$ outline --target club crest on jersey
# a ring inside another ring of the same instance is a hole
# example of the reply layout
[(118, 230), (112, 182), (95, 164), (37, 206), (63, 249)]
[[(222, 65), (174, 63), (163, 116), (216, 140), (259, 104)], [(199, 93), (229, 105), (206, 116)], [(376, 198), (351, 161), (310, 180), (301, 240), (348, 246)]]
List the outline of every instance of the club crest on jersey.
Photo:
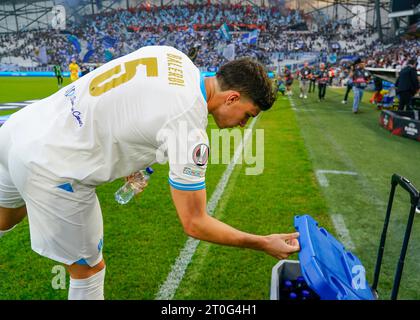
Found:
[(200, 144), (196, 146), (193, 151), (193, 159), (194, 163), (198, 166), (202, 166), (206, 165), (208, 160), (209, 154), (209, 147), (205, 144)]

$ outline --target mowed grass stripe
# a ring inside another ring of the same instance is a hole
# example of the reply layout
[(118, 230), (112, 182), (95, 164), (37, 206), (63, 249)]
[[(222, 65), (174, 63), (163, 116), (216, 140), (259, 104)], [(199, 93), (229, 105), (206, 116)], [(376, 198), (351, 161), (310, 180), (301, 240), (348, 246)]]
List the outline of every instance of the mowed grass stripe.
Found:
[(11, 114), (19, 110), (20, 109), (12, 109), (10, 110), (0, 110), (0, 116), (10, 115)]
[[(36, 100), (44, 98), (58, 91), (57, 82), (56, 78), (28, 77), (0, 77), (0, 104), (13, 102), (17, 102), (31, 100)], [(18, 108), (10, 110), (0, 110), (0, 116), (11, 114), (19, 110), (21, 110)], [(63, 86), (70, 84), (69, 78), (64, 78)]]
[[(308, 100), (294, 99), (298, 110), (308, 108), (315, 109), (317, 112), (295, 112), (315, 169), (353, 171), (357, 172), (358, 176), (328, 175), (329, 186), (321, 189), (327, 201), (330, 214), (341, 214), (356, 248), (356, 252), (365, 267), (368, 280), (372, 280), (376, 258), (390, 187), (390, 179), (393, 173), (398, 173), (410, 179), (416, 186), (420, 188), (420, 172), (419, 168), (420, 144), (413, 140), (393, 135), (378, 125), (379, 111), (368, 102), (373, 92), (365, 92), (359, 114), (354, 115), (351, 111), (353, 97), (351, 93), (348, 105), (342, 105), (341, 101), (344, 95), (344, 90), (327, 88), (326, 100), (320, 103), (317, 100), (317, 94), (310, 94)], [(380, 298), (389, 299), (392, 284), (407, 220), (409, 207), (409, 199), (405, 191), (397, 189), (386, 247), (379, 287)], [(420, 224), (416, 219), (414, 224), (400, 288), (400, 298), (420, 299), (418, 266), (420, 262)]]
[[(296, 214), (310, 214), (329, 230), (333, 228), (326, 209), (326, 205), (317, 186), (315, 176), (304, 145), (294, 114), (287, 99), (280, 96), (272, 110), (263, 113), (256, 127), (265, 130), (265, 168), (262, 175), (254, 176), (245, 175), (245, 165), (237, 166), (233, 174), (234, 184), (229, 186), (220, 205), (216, 210), (215, 216), (225, 222), (244, 231), (261, 234), (294, 232), (293, 219)], [(271, 271), (277, 260), (261, 252), (217, 245), (201, 242), (174, 299), (269, 299)]]
[[(16, 102), (28, 100), (41, 99), (46, 97), (58, 91), (57, 81), (55, 77), (54, 78), (34, 77), (0, 77), (0, 103)], [(71, 83), (69, 78), (64, 78), (63, 87)]]

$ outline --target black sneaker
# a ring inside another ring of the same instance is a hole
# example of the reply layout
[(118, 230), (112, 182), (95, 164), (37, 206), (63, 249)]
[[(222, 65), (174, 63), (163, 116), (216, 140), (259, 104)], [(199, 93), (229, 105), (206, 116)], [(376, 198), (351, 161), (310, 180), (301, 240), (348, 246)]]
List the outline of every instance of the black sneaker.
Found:
[(416, 211), (415, 212), (419, 214), (420, 214), (420, 204), (416, 207)]

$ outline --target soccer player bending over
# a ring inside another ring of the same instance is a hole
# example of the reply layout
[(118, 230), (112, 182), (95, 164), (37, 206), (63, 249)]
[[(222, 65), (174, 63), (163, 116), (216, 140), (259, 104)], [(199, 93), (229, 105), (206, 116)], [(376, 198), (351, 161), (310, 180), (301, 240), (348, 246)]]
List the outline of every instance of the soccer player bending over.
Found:
[[(95, 190), (96, 186), (127, 176), (158, 161), (158, 149), (168, 155), (170, 164), (169, 181), (172, 198), (184, 230), (189, 236), (218, 244), (261, 250), (278, 259), (282, 259), (299, 250), (298, 233), (286, 234), (256, 235), (240, 231), (207, 214), (205, 176), (209, 151), (206, 130), (208, 113), (212, 114), (220, 129), (246, 125), (248, 119), (271, 107), (274, 101), (273, 91), (265, 69), (258, 63), (246, 58), (233, 61), (221, 67), (216, 76), (204, 79), (188, 57), (172, 47), (155, 46), (143, 48), (105, 64), (47, 98), (30, 105), (13, 114), (0, 130), (0, 237), (15, 227), (28, 214), (32, 249), (41, 255), (67, 265), (70, 277), (69, 299), (102, 299), (106, 266), (102, 255), (103, 225), (101, 209)], [(188, 139), (183, 135), (187, 127)]]

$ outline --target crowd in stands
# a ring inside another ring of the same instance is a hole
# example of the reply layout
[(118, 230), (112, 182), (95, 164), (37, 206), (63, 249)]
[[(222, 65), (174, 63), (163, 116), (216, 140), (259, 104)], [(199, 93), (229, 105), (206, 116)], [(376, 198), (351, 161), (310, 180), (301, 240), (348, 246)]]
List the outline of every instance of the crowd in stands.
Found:
[[(3, 35), (0, 35), (0, 57), (11, 57), (20, 58), (20, 61), (28, 61), (33, 62), (29, 64), (41, 65), (49, 63), (53, 64), (58, 63), (64, 65), (68, 64), (72, 56), (77, 55), (74, 47), (70, 45), (67, 39), (60, 34), (53, 30), (45, 30), (41, 31), (36, 31), (17, 33), (11, 33)], [(39, 50), (44, 47), (46, 51), (46, 55), (45, 59), (40, 59), (40, 54)]]
[(400, 43), (386, 48), (382, 45), (379, 45), (371, 50), (371, 54), (367, 55), (366, 60), (367, 66), (372, 67), (379, 68), (394, 69), (401, 70), (401, 68), (405, 66), (410, 59), (413, 58), (417, 60), (417, 69), (420, 70), (420, 40), (416, 39), (410, 40), (405, 40)]
[[(120, 56), (146, 45), (172, 45), (187, 53), (195, 45), (200, 44), (202, 48), (197, 63), (202, 66), (218, 65), (225, 60), (220, 48), (231, 42), (235, 44), (236, 56), (249, 54), (266, 62), (268, 56), (265, 51), (254, 44), (245, 43), (234, 33), (254, 30), (258, 30), (263, 33), (268, 33), (272, 32), (273, 25), (280, 26), (284, 29), (291, 28), (295, 25), (303, 24), (303, 18), (300, 12), (295, 10), (284, 11), (277, 8), (250, 6), (218, 4), (214, 5), (192, 5), (156, 7), (149, 7), (145, 5), (134, 9), (109, 11), (93, 15), (82, 16), (74, 23), (69, 22), (65, 33), (51, 30), (18, 33), (0, 36), (0, 57), (19, 57), (23, 59), (32, 59), (40, 65), (47, 63), (59, 63), (64, 66), (72, 57), (76, 57), (79, 61), (85, 58), (86, 51), (92, 50), (86, 62), (105, 62), (111, 58)], [(226, 41), (219, 32), (219, 27), (226, 23), (232, 34), (232, 41)], [(49, 62), (39, 58), (36, 50), (45, 46)], [(79, 42), (81, 48), (77, 48), (69, 42), (68, 35)]]
[[(0, 35), (0, 58), (5, 57), (29, 61), (32, 65), (45, 66), (58, 63), (66, 70), (71, 59), (75, 58), (80, 63), (87, 62), (104, 63), (112, 59), (126, 54), (146, 45), (172, 45), (187, 54), (196, 50), (195, 64), (205, 70), (210, 67), (217, 67), (229, 60), (226, 48), (233, 45), (235, 57), (248, 56), (254, 57), (266, 65), (274, 64), (298, 52), (320, 52), (324, 57), (332, 51), (340, 55), (349, 54), (357, 55), (371, 53), (367, 58), (368, 66), (401, 67), (410, 56), (419, 56), (419, 42), (412, 45), (401, 44), (390, 51), (384, 48), (371, 28), (356, 31), (345, 21), (328, 21), (316, 24), (300, 11), (276, 7), (265, 7), (221, 4), (211, 5), (191, 5), (155, 7), (145, 5), (127, 10), (120, 9), (87, 16), (80, 16), (77, 22), (67, 22), (67, 30), (61, 31), (50, 29)], [(230, 39), (226, 39), (219, 30), (224, 23), (230, 29)], [(253, 30), (257, 30), (257, 40), (251, 41), (247, 38)], [(317, 27), (308, 31), (308, 25)]]

